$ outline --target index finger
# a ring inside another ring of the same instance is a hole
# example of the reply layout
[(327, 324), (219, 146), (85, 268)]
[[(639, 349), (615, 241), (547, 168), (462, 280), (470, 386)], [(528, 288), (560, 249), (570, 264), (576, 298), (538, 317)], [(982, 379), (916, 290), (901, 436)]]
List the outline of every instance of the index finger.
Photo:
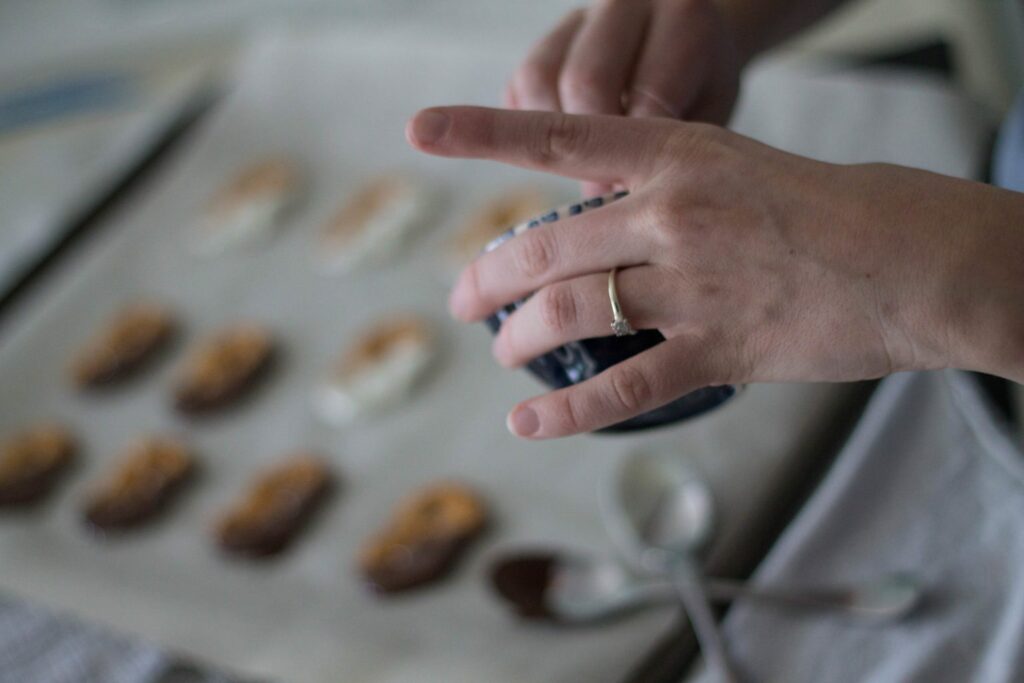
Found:
[(516, 111), (466, 106), (429, 108), (419, 112), (407, 123), (406, 134), (411, 145), (427, 153), (449, 157), (488, 159), (583, 180), (630, 187), (654, 174), (666, 138), (680, 123), (653, 119), (630, 119), (619, 116), (583, 116), (552, 112)]

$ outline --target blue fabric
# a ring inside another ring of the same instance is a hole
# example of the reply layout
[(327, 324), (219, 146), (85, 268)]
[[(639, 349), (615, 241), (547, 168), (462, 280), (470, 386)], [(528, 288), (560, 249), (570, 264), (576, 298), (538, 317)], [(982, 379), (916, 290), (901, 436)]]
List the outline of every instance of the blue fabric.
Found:
[(242, 683), (218, 672), (184, 662), (153, 645), (114, 634), (98, 626), (82, 623), (66, 615), (54, 614), (45, 609), (0, 595), (0, 683)]
[(996, 184), (1009, 189), (1024, 192), (1024, 91), (1018, 97), (1014, 107), (1004, 123), (995, 150), (993, 172), (993, 180)]

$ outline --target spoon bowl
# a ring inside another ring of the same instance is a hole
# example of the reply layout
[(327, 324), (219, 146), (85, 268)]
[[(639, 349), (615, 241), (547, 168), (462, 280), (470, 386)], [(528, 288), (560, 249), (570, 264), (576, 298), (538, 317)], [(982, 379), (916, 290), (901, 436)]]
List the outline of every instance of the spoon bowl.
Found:
[(610, 517), (613, 538), (617, 536), (626, 557), (633, 558), (642, 571), (670, 579), (680, 602), (685, 610), (708, 663), (725, 683), (738, 680), (729, 661), (715, 615), (710, 606), (696, 559), (697, 553), (709, 543), (713, 525), (713, 498), (706, 484), (683, 467), (678, 458), (665, 454), (634, 453), (624, 461), (617, 477)]
[[(587, 625), (621, 617), (648, 607), (676, 602), (678, 596), (671, 582), (663, 578), (639, 577), (615, 559), (578, 553), (540, 549), (509, 550), (496, 557), (492, 565), (491, 584), (497, 592), (521, 617), (556, 622), (568, 625)], [(875, 622), (899, 620), (913, 611), (924, 596), (921, 582), (909, 574), (894, 573), (848, 585), (805, 587), (785, 587), (750, 585), (740, 581), (704, 577), (703, 582), (710, 600), (722, 603), (740, 599), (767, 606), (809, 612), (825, 612)]]
[(715, 514), (712, 494), (707, 484), (674, 458), (665, 454), (635, 453), (624, 460), (612, 485), (610, 494), (602, 498), (602, 512), (605, 524), (617, 549), (626, 562), (642, 573), (653, 574), (663, 573), (674, 555), (700, 553), (712, 538)]

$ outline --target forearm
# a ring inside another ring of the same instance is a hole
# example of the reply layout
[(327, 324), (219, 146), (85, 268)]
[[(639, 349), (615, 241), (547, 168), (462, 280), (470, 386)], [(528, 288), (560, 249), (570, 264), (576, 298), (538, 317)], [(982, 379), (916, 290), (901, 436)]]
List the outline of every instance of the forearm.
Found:
[(955, 368), (978, 371), (1024, 382), (1024, 195), (981, 183), (883, 163), (839, 167), (838, 176), (827, 180), (841, 190), (829, 200), (836, 223), (817, 234), (817, 249), (849, 274), (859, 275), (864, 312), (875, 319), (888, 359), (886, 372)]
[(727, 21), (731, 25), (742, 60), (746, 62), (761, 52), (772, 47), (811, 25), (847, 0), (717, 0)]
[(944, 301), (940, 301), (940, 309), (948, 312), (950, 323), (950, 346), (958, 352), (951, 365), (985, 372), (1024, 383), (1024, 194), (987, 187), (974, 193), (966, 205), (966, 215), (960, 217), (959, 229), (962, 233), (960, 247), (944, 284)]

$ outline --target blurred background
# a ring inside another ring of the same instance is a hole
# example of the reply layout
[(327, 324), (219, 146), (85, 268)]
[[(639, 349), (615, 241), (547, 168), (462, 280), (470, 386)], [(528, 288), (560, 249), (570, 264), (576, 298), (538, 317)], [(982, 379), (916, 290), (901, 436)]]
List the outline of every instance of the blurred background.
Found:
[[(71, 214), (81, 213), (109, 182), (171, 122), (177, 108), (205, 84), (224, 84), (241, 48), (255, 35), (275, 27), (345, 26), (355, 32), (388, 31), (393, 37), (404, 32), (418, 40), (455, 43), (485, 50), (523, 53), (542, 31), (576, 3), (564, 2), (471, 3), (448, 0), (435, 2), (294, 0), (286, 3), (267, 0), (207, 3), (184, 0), (9, 0), (0, 5), (0, 184), (0, 281), (9, 285), (33, 258), (44, 252), (55, 223), (67, 224)], [(960, 2), (956, 0), (856, 0), (812, 31), (775, 51), (774, 59), (811, 63), (842, 57), (879, 55), (941, 44), (940, 52), (917, 54), (918, 59), (943, 62), (957, 90), (986, 108), (995, 121), (1006, 109), (1022, 77), (1020, 64), (1012, 58), (1020, 47), (1016, 26), (1020, 7), (1011, 0)], [(88, 177), (54, 179), (55, 169), (84, 163), (89, 165)], [(495, 93), (499, 92), (506, 75), (494, 75)], [(40, 201), (42, 191), (60, 201)]]
[[(91, 0), (52, 0), (33, 2), (10, 0), (0, 8), (4, 85), (14, 86), (76, 67), (129, 67), (151, 77), (193, 67), (211, 68), (228, 60), (248, 34), (270, 24), (308, 25), (334, 21), (368, 29), (402, 27), (424, 34), (488, 44), (496, 41), (522, 46), (537, 39), (538, 31), (578, 4), (570, 2), (467, 3), (450, 0), (434, 2), (330, 2), (315, 0), (274, 1), (262, 0), (209, 3), (172, 0), (111, 1)], [(1011, 58), (1014, 49), (1011, 29), (1015, 3), (993, 0), (962, 2), (955, 0), (858, 0), (810, 34), (783, 48), (787, 53), (808, 58), (895, 47), (942, 36), (957, 57), (959, 83), (994, 109), (1007, 106), (1021, 69)]]
[[(447, 323), (443, 297), (453, 274), (437, 261), (446, 239), (487, 198), (507, 187), (540, 186), (553, 204), (574, 198), (575, 185), (487, 165), (457, 165), (411, 153), (401, 136), (401, 124), (416, 107), (456, 100), (496, 105), (510, 71), (529, 46), (577, 2), (560, 0), (0, 0), (0, 436), (47, 415), (68, 419), (87, 442), (86, 476), (135, 430), (160, 429), (186, 434), (211, 461), (211, 472), (177, 519), (130, 543), (107, 545), (83, 539), (75, 517), (79, 478), (49, 506), (26, 516), (0, 518), (0, 681), (388, 681), (681, 681), (697, 655), (685, 621), (669, 608), (606, 627), (559, 633), (525, 626), (502, 613), (480, 581), (495, 548), (540, 543), (607, 552), (610, 544), (598, 510), (602, 488), (624, 456), (645, 449), (675, 453), (710, 484), (720, 513), (705, 567), (719, 575), (743, 578), (753, 573), (825, 473), (874, 386), (773, 385), (750, 388), (722, 411), (669, 431), (610, 439), (591, 435), (530, 450), (507, 435), (500, 419), (513, 399), (538, 391), (523, 373), (501, 373), (489, 362), (487, 333)], [(837, 162), (890, 161), (985, 180), (994, 133), (1024, 79), (1021, 3), (1010, 0), (855, 0), (815, 29), (760, 59), (751, 72), (734, 124), (741, 132), (793, 151)], [(210, 329), (230, 315), (255, 317), (285, 331), (291, 355), (282, 376), (259, 402), (234, 420), (198, 426), (169, 415), (160, 385), (165, 371), (113, 398), (85, 399), (68, 393), (61, 372), (70, 351), (116, 304), (140, 295), (159, 296), (181, 311), (191, 329)], [(403, 493), (436, 476), (458, 476), (482, 488), (501, 522), (457, 578), (436, 591), (381, 607), (349, 576), (359, 543)], [(223, 565), (202, 540), (211, 509), (261, 461), (303, 444), (329, 453), (347, 480), (343, 497), (293, 555), (265, 570)], [(347, 322), (368, 323), (382, 313), (413, 308), (439, 323), (445, 358), (419, 397), (389, 418), (339, 432), (310, 416), (308, 392), (352, 333)], [(383, 268), (343, 279), (326, 279), (310, 266), (311, 240), (332, 210), (368, 173), (408, 168), (442, 186), (446, 206), (415, 250)], [(200, 262), (182, 246), (200, 208), (233, 171), (267, 152), (298, 157), (313, 180), (308, 203), (276, 241), (258, 253)]]

